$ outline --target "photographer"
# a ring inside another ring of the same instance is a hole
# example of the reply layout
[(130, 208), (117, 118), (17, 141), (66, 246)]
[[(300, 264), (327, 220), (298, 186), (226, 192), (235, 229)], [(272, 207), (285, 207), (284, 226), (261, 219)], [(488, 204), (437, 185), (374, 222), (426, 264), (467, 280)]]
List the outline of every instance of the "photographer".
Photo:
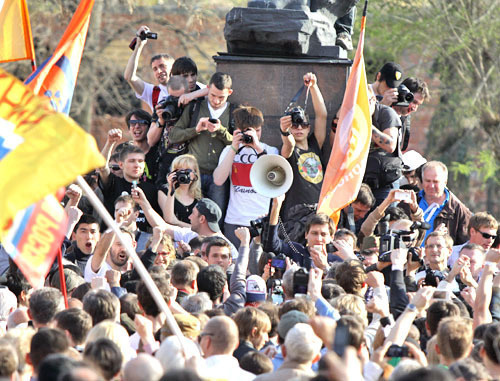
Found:
[(146, 26), (141, 26), (136, 33), (136, 41), (134, 49), (127, 63), (124, 73), (124, 77), (134, 91), (137, 98), (147, 103), (153, 112), (158, 100), (168, 97), (169, 94), (166, 86), (170, 77), (170, 73), (174, 59), (166, 53), (154, 55), (151, 60), (151, 66), (154, 76), (158, 83), (158, 86), (144, 81), (137, 75), (137, 70), (141, 53), (148, 40), (145, 35), (151, 30)]
[[(261, 111), (254, 107), (248, 106), (243, 106), (234, 111), (235, 128), (232, 144), (225, 147), (220, 156), (218, 165), (213, 174), (215, 185), (222, 186), (229, 177), (230, 179), (230, 196), (224, 224), (224, 234), (233, 244), (237, 245), (238, 241), (233, 231), (240, 226), (250, 227), (250, 221), (255, 219), (262, 215), (267, 214), (270, 200), (269, 198), (259, 194), (254, 190), (250, 181), (250, 170), (259, 157), (266, 154), (278, 154), (278, 149), (260, 141), (264, 119)], [(253, 207), (247, 208), (247, 204)]]
[(217, 186), (213, 179), (213, 172), (217, 166), (221, 152), (225, 146), (232, 143), (233, 121), (232, 115), (235, 105), (228, 103), (227, 99), (232, 93), (232, 80), (228, 74), (217, 72), (210, 78), (208, 98), (200, 102), (195, 102), (195, 110), (185, 109), (181, 117), (169, 134), (170, 141), (174, 143), (181, 143), (189, 141), (188, 152), (197, 158), (200, 167), (203, 196), (213, 199), (224, 213), (227, 205), (227, 192), (225, 186)]
[(186, 79), (180, 76), (172, 76), (167, 83), (167, 88), (170, 95), (159, 102), (156, 106), (152, 124), (147, 134), (147, 141), (149, 145), (157, 147), (158, 151), (158, 166), (157, 185), (158, 187), (165, 183), (166, 178), (173, 160), (178, 156), (187, 152), (187, 143), (170, 143), (169, 134), (182, 113), (184, 106), (178, 106), (178, 101), (180, 97), (188, 92), (188, 83)]
[(310, 205), (316, 206), (319, 198), (324, 174), (323, 170), (324, 166), (321, 160), (321, 150), (326, 137), (326, 123), (327, 111), (318, 83), (316, 75), (312, 73), (308, 73), (303, 76), (304, 84), (310, 91), (315, 114), (314, 133), (311, 135), (311, 126), (307, 115), (302, 108), (297, 108), (301, 113), (300, 118), (302, 123), (294, 123), (291, 115), (286, 115), (280, 118), (280, 129), (283, 145), (281, 149), (281, 155), (287, 159), (291, 165), (294, 174), (292, 186), (287, 193), (283, 216), (285, 222), (293, 218), (301, 210)]
[(177, 157), (173, 160), (171, 170), (167, 177), (167, 184), (162, 184), (158, 192), (158, 201), (163, 213), (163, 217), (167, 223), (187, 228), (191, 227), (189, 218), (196, 204), (202, 197), (200, 179), (200, 174), (197, 161), (192, 155), (185, 154)]

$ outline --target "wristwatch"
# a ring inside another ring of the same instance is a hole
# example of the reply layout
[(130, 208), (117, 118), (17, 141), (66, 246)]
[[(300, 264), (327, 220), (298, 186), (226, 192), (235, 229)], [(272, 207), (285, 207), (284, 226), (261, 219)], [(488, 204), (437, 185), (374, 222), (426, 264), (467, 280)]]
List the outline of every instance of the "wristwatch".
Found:
[(416, 306), (414, 304), (410, 303), (409, 303), (406, 308), (407, 309), (413, 312), (418, 312), (418, 310)]
[(288, 131), (284, 131), (280, 129), (281, 135), (284, 136), (289, 136), (291, 133)]

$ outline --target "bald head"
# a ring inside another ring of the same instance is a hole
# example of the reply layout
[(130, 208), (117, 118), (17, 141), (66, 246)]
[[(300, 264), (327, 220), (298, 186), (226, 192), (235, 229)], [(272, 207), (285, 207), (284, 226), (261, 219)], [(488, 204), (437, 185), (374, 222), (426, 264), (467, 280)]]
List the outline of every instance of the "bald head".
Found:
[(204, 350), (205, 357), (220, 354), (232, 354), (238, 345), (238, 329), (235, 322), (230, 318), (226, 316), (218, 316), (210, 319), (205, 326), (202, 335), (202, 339), (205, 335), (210, 342)]
[(152, 356), (144, 353), (141, 353), (135, 358), (129, 361), (124, 368), (124, 372), (123, 381), (137, 381), (146, 380), (157, 381), (162, 377), (163, 373), (163, 369), (161, 364), (159, 360)]

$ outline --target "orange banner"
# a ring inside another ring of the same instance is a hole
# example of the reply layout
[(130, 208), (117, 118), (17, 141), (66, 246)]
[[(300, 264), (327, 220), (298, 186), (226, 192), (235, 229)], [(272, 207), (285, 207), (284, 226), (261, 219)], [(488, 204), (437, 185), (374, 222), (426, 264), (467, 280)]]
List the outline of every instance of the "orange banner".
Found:
[(352, 69), (349, 77), (340, 111), (337, 131), (332, 151), (326, 171), (319, 200), (318, 213), (327, 213), (337, 225), (341, 210), (356, 199), (364, 175), (371, 138), (371, 117), (368, 100), (368, 92), (363, 54), (365, 24), (366, 16), (362, 18), (360, 35)]
[(0, 62), (8, 62), (29, 59), (34, 61), (35, 57), (27, 5), (25, 0), (2, 0), (0, 4)]

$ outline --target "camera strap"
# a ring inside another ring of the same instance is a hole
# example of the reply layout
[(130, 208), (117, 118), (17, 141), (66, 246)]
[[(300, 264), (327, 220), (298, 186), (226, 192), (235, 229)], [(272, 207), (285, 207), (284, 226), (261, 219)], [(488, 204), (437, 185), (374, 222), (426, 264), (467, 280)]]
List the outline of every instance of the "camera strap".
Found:
[(294, 104), (296, 104), (301, 95), (304, 90), (306, 88), (306, 95), (304, 107), (304, 111), (307, 107), (307, 105), (309, 93), (309, 87), (304, 86), (306, 85), (302, 85), (294, 96), (291, 100), (289, 104), (286, 109), (286, 110), (290, 110), (288, 109), (293, 108)]

